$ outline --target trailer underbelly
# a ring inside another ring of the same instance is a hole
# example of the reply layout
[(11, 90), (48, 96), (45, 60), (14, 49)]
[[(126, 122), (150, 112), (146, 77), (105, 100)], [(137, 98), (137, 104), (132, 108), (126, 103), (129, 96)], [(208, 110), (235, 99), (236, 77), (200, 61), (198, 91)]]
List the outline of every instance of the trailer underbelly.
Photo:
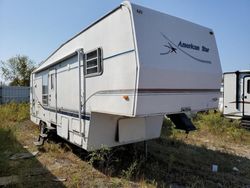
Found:
[[(89, 151), (99, 149), (103, 147), (111, 147), (133, 143), (151, 139), (158, 138), (160, 135), (164, 115), (159, 115), (139, 117), (130, 117), (107, 114), (102, 113), (92, 112), (89, 120), (83, 119), (80, 125), (79, 120), (80, 119), (70, 116), (58, 114), (58, 121), (56, 125), (57, 135), (70, 142), (84, 149)], [(36, 116), (31, 116), (31, 119), (34, 123), (39, 124), (41, 118), (34, 117)], [(51, 122), (46, 122), (47, 126), (51, 126)]]

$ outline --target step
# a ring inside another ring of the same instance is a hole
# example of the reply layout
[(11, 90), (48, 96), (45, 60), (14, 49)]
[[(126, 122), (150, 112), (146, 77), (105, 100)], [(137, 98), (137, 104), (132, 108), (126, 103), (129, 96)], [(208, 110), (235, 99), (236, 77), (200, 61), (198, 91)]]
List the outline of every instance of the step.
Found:
[(241, 124), (246, 126), (250, 126), (250, 121), (246, 120), (241, 120)]
[(241, 120), (242, 123), (246, 123), (247, 125), (247, 122), (250, 126), (250, 121), (248, 120)]
[(42, 146), (44, 142), (45, 141), (39, 140), (41, 141), (37, 141), (33, 142), (35, 146)]
[(242, 123), (241, 122), (241, 126), (248, 127), (250, 128), (250, 124)]
[(43, 133), (42, 132), (39, 136), (43, 138), (47, 138), (49, 136), (47, 134)]
[(245, 129), (250, 130), (250, 126), (248, 126), (240, 125)]
[(244, 128), (250, 130), (250, 119), (249, 119), (245, 117), (244, 118), (243, 120), (242, 118), (240, 125)]
[(48, 131), (52, 130), (56, 130), (56, 128), (51, 126), (50, 127), (46, 127), (46, 129), (50, 130)]
[(243, 126), (250, 127), (250, 122), (241, 122), (241, 126)]

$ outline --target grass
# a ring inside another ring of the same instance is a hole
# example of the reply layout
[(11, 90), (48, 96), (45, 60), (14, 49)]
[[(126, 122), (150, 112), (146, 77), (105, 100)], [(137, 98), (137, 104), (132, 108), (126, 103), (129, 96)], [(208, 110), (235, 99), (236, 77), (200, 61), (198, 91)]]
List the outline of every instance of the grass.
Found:
[[(239, 120), (237, 120), (227, 119), (222, 116), (222, 114), (216, 111), (208, 111), (210, 112), (202, 113), (197, 113), (197, 115), (196, 116), (192, 118), (192, 120), (198, 130), (198, 131), (194, 132), (203, 133), (205, 133), (220, 137), (223, 140), (231, 141), (239, 143), (246, 142), (250, 143), (249, 132), (247, 131), (243, 128), (241, 128)], [(177, 133), (181, 133), (183, 132), (174, 129), (174, 125), (173, 124), (169, 119), (165, 119), (164, 122), (163, 133), (162, 136), (172, 136), (172, 137), (180, 135)], [(166, 130), (164, 130), (165, 127)]]
[[(19, 176), (19, 183), (14, 185), (10, 185), (10, 187), (30, 187), (37, 186), (43, 182), (45, 187), (59, 186), (60, 188), (60, 184), (52, 182), (48, 183), (45, 179), (54, 176), (35, 158), (23, 160), (10, 160), (10, 157), (14, 154), (22, 152), (26, 153), (34, 151), (36, 148), (32, 147), (28, 148), (24, 147), (26, 142), (30, 139), (27, 130), (33, 130), (34, 134), (38, 131), (34, 129), (32, 125), (28, 120), (29, 118), (29, 104), (20, 104), (10, 103), (12, 104), (4, 105), (0, 106), (0, 169), (0, 177), (15, 175)], [(39, 181), (36, 180), (38, 174), (43, 175), (43, 176), (39, 178)], [(22, 141), (19, 140), (21, 137)]]
[[(207, 113), (198, 113), (196, 117), (193, 118), (193, 121), (196, 126), (198, 130), (190, 133), (188, 136), (184, 135), (181, 131), (175, 130), (174, 131), (172, 123), (168, 120), (165, 120), (165, 124), (168, 129), (172, 129), (171, 133), (168, 137), (174, 139), (181, 140), (186, 143), (201, 147), (205, 147), (213, 150), (217, 150), (242, 156), (246, 156), (250, 159), (250, 131), (245, 129), (240, 126), (240, 120), (233, 120), (224, 118), (221, 113), (211, 111)], [(163, 128), (163, 135), (164, 133), (164, 126)]]
[[(20, 183), (11, 186), (16, 187), (168, 187), (173, 184), (181, 185), (187, 187), (246, 187), (250, 185), (250, 133), (244, 129), (240, 128), (238, 121), (233, 121), (223, 118), (220, 113), (200, 113), (192, 120), (199, 130), (192, 132), (187, 135), (184, 132), (174, 129), (174, 125), (168, 120), (163, 121), (162, 136), (158, 139), (148, 141), (148, 158), (145, 160), (143, 143), (132, 144), (121, 147), (109, 148), (104, 147), (100, 150), (89, 153), (57, 137), (48, 140), (43, 147), (39, 148), (39, 155), (31, 159), (12, 161), (9, 159), (11, 155), (20, 152), (31, 152), (38, 149), (32, 144), (39, 132), (37, 126), (29, 121), (29, 104), (9, 104), (0, 106), (0, 176), (18, 175), (20, 178)], [(67, 178), (66, 182), (55, 182), (51, 180), (57, 177)], [(215, 173), (211, 171), (211, 166), (214, 164), (218, 165), (218, 172)], [(234, 166), (240, 171), (233, 171)]]
[[(111, 178), (103, 174), (96, 170), (89, 164), (88, 160), (84, 160), (84, 158), (88, 158), (88, 154), (82, 150), (69, 144), (63, 140), (57, 137), (46, 142), (44, 146), (38, 149), (33, 144), (39, 133), (38, 127), (36, 125), (29, 121), (29, 104), (16, 104), (13, 103), (0, 106), (0, 177), (4, 177), (13, 175), (17, 175), (19, 178), (19, 183), (13, 185), (9, 185), (9, 187), (82, 187), (109, 187), (113, 185), (119, 185), (121, 181), (117, 178)], [(10, 157), (14, 154), (21, 152), (30, 152), (39, 150), (39, 154), (35, 158), (16, 160), (10, 160)], [(67, 182), (53, 182), (54, 178), (66, 178)], [(123, 185), (130, 184), (129, 182), (124, 182)], [(74, 154), (75, 151), (78, 154)]]
[(207, 131), (211, 133), (211, 134), (228, 141), (231, 141), (239, 143), (249, 143), (250, 145), (250, 136), (249, 132), (244, 129), (240, 127), (240, 122), (237, 120), (233, 120), (227, 119), (222, 117), (221, 113), (211, 111), (211, 112), (208, 113), (204, 115), (204, 113), (199, 113), (195, 119), (194, 117), (194, 123), (197, 125), (198, 129), (202, 130), (203, 132)]
[(8, 105), (4, 105), (0, 107), (0, 160), (0, 176), (5, 175), (11, 175), (13, 172), (12, 168), (10, 167), (10, 163), (6, 163), (8, 160), (9, 155), (10, 155), (16, 152), (20, 152), (24, 151), (23, 147), (16, 140), (16, 134), (18, 134), (17, 128), (19, 123), (28, 119), (28, 105), (26, 104), (18, 105), (14, 104), (10, 104)]

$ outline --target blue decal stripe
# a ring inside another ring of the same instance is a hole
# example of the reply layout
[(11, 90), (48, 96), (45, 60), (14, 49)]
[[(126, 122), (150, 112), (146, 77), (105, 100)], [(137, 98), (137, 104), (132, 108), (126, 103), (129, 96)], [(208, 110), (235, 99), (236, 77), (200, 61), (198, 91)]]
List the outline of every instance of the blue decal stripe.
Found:
[(103, 60), (111, 59), (112, 58), (122, 55), (133, 52), (136, 50), (132, 49), (134, 50), (130, 50), (123, 52), (113, 55), (103, 58)]
[[(56, 111), (55, 109), (51, 109), (51, 108), (44, 107), (44, 109), (49, 111), (53, 112), (57, 113), (56, 112), (60, 114), (69, 116), (77, 118), (79, 118), (79, 117), (78, 113), (73, 112), (69, 112), (60, 110)], [(81, 114), (81, 118), (85, 120), (90, 120), (90, 116), (82, 115)]]

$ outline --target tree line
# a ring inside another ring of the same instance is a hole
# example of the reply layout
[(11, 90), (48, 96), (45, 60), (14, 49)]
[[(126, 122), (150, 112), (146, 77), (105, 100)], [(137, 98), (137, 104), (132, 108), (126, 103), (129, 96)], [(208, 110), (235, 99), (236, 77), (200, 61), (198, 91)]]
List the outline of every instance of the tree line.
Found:
[(5, 61), (0, 60), (0, 68), (1, 74), (4, 80), (9, 83), (10, 86), (30, 86), (30, 76), (33, 71), (34, 71), (35, 67), (35, 62), (31, 60), (28, 56), (22, 55), (17, 55), (13, 57), (12, 57)]

